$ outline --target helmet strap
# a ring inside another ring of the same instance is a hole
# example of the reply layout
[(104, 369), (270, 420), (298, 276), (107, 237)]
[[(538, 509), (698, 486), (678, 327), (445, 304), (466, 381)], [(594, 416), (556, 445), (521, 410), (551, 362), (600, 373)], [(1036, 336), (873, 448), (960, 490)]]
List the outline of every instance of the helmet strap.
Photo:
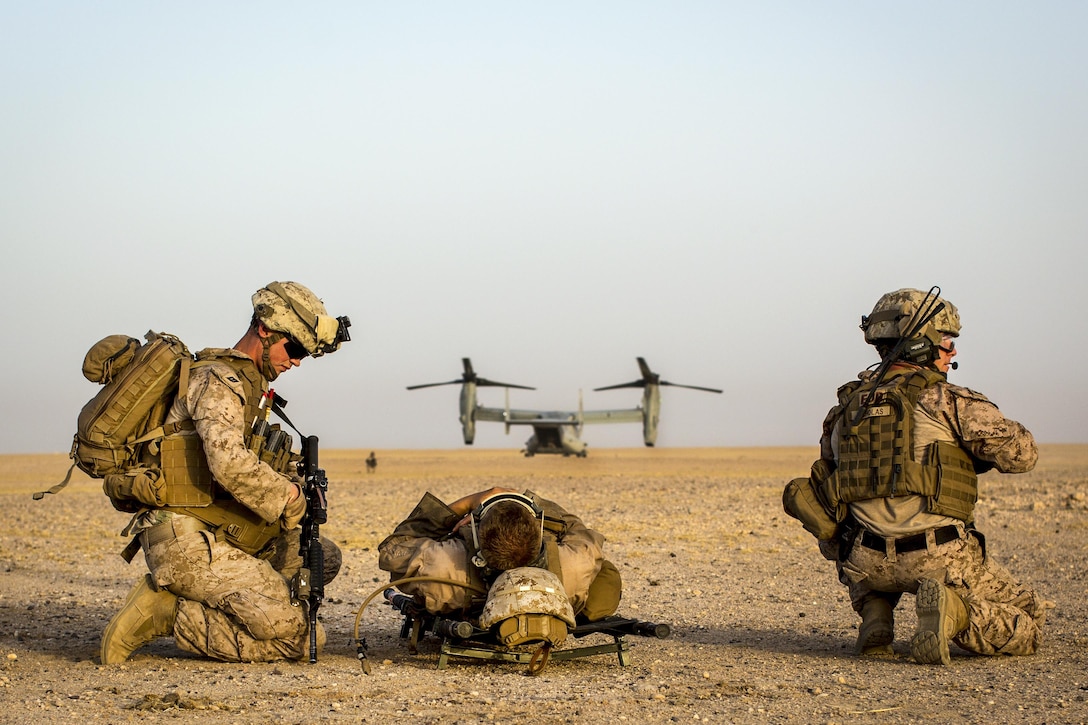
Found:
[(270, 359), (270, 353), (271, 347), (275, 345), (286, 336), (278, 331), (273, 331), (265, 329), (270, 333), (265, 337), (261, 337), (262, 351), (262, 362), (260, 371), (263, 377), (270, 382), (275, 380), (279, 374), (273, 366)]

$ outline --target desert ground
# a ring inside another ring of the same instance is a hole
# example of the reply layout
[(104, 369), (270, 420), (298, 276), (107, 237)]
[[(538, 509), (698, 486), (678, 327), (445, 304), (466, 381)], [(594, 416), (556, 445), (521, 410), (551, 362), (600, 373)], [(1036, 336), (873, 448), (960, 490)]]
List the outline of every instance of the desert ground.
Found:
[[(950, 667), (921, 666), (910, 661), (908, 644), (915, 622), (912, 597), (906, 595), (897, 610), (895, 655), (861, 659), (852, 654), (858, 621), (830, 564), (821, 558), (811, 537), (781, 510), (781, 491), (787, 479), (806, 474), (816, 448), (590, 450), (589, 458), (521, 457), (516, 450), (379, 451), (377, 472), (365, 472), (366, 450), (321, 452), (330, 483), (328, 523), (322, 528), (344, 551), (344, 568), (327, 589), (321, 615), (330, 639), (317, 663), (226, 664), (194, 658), (165, 638), (139, 650), (122, 666), (98, 665), (99, 635), (135, 580), (146, 571), (141, 554), (129, 566), (118, 555), (127, 516), (113, 510), (97, 482), (80, 475), (62, 493), (34, 502), (30, 494), (58, 482), (70, 463), (65, 455), (0, 455), (0, 498), (8, 515), (0, 540), (0, 722), (38, 722), (385, 723), (719, 722), (798, 723), (1084, 723), (1088, 717), (1088, 445), (1043, 445), (1039, 466), (1029, 475), (984, 474), (976, 523), (987, 535), (990, 554), (1054, 601), (1043, 649), (1033, 657), (979, 657), (954, 649)], [(608, 537), (606, 553), (625, 579), (621, 614), (672, 625), (668, 640), (628, 637), (630, 663), (622, 667), (614, 654), (551, 662), (539, 676), (528, 676), (524, 664), (457, 659), (438, 670), (438, 640), (426, 639), (415, 655), (399, 637), (401, 617), (378, 599), (361, 616), (373, 673), (363, 674), (352, 630), (361, 602), (388, 578), (377, 566), (376, 547), (427, 489), (446, 501), (494, 485), (528, 488), (563, 505)]]

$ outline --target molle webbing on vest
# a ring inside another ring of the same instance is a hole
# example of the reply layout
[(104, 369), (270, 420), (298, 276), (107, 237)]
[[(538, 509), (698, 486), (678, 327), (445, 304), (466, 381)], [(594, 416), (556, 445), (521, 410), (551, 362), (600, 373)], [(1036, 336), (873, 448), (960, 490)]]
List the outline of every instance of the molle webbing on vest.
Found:
[[(832, 505), (912, 494), (927, 497), (929, 512), (970, 521), (977, 496), (977, 480), (970, 457), (954, 443), (936, 443), (928, 449), (925, 461), (915, 461), (914, 456), (913, 412), (922, 389), (944, 380), (944, 376), (933, 371), (917, 370), (896, 374), (875, 390), (863, 382), (850, 383), (839, 390), (839, 398), (843, 411), (839, 442), (837, 468), (826, 484), (827, 499)], [(860, 409), (862, 415), (856, 427), (848, 427), (857, 416)]]
[(164, 486), (164, 500), (159, 504), (164, 507), (210, 506), (215, 498), (214, 481), (205, 456), (201, 439), (196, 435), (168, 436), (162, 443), (160, 449), (160, 465)]
[[(163, 507), (195, 518), (216, 529), (217, 535), (250, 554), (258, 552), (280, 533), (278, 521), (269, 523), (234, 499), (214, 481), (199, 436), (173, 436), (163, 441), (162, 468), (168, 494), (167, 502)], [(246, 423), (245, 442), (261, 459), (279, 473), (289, 476), (293, 457), (290, 450), (290, 435), (286, 439), (286, 444), (273, 456), (262, 450), (266, 439), (254, 440), (251, 422), (260, 415), (259, 404), (265, 389), (265, 381), (250, 360), (226, 356), (204, 358), (194, 363), (194, 367), (215, 363), (227, 364), (245, 385), (244, 419)], [(277, 432), (280, 426), (272, 426)]]
[(935, 460), (939, 471), (936, 494), (929, 503), (928, 510), (932, 513), (949, 516), (969, 522), (973, 522), (973, 510), (978, 496), (977, 475), (974, 469), (974, 463), (964, 450), (957, 445), (943, 442), (935, 442), (929, 455), (930, 462)]
[[(907, 493), (900, 489), (905, 467), (913, 458), (912, 414), (918, 395), (927, 383), (926, 374), (898, 374), (875, 390), (863, 383), (855, 383), (840, 389), (840, 403), (844, 408), (843, 425), (840, 434), (837, 474), (842, 498), (847, 502)], [(856, 426), (848, 427), (860, 413), (861, 417)]]

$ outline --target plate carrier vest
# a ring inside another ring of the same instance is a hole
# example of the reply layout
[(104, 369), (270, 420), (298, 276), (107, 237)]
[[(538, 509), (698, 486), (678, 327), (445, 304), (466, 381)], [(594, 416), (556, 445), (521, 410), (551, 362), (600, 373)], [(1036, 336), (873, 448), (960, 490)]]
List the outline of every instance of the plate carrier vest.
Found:
[[(875, 391), (867, 381), (851, 381), (838, 390), (840, 413), (837, 468), (820, 484), (825, 498), (832, 510), (841, 510), (841, 505), (860, 501), (914, 494), (927, 497), (927, 512), (951, 517), (971, 523), (977, 495), (977, 477), (971, 457), (956, 443), (937, 441), (927, 447), (922, 461), (915, 460), (913, 414), (919, 396), (923, 390), (946, 379), (942, 373), (923, 369), (894, 372)], [(856, 426), (852, 424), (863, 405), (865, 410)]]
[[(164, 438), (160, 447), (160, 468), (164, 484), (162, 497), (153, 507), (191, 516), (210, 526), (234, 545), (251, 554), (257, 553), (280, 533), (279, 521), (267, 522), (236, 500), (214, 481), (200, 438), (195, 435), (177, 434)], [(291, 437), (276, 424), (260, 427), (266, 434), (255, 433), (253, 426), (245, 432), (244, 439), (247, 447), (278, 473), (288, 476), (295, 472), (298, 455), (291, 452)], [(193, 368), (214, 364), (228, 365), (243, 383), (245, 390), (244, 421), (264, 420), (259, 402), (267, 391), (267, 383), (251, 360), (205, 352), (199, 354)]]

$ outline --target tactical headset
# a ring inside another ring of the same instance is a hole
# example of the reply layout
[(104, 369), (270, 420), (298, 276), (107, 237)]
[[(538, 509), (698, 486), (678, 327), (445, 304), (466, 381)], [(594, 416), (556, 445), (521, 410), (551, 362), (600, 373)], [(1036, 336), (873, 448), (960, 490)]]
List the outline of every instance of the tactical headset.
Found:
[(544, 524), (544, 515), (542, 509), (535, 503), (531, 497), (517, 493), (501, 493), (487, 499), (474, 510), (470, 517), (470, 526), (475, 553), (471, 562), (478, 568), (487, 572), (491, 571), (480, 550), (478, 528), (484, 517), (496, 504), (503, 502), (509, 502), (518, 504), (530, 512), (540, 523), (541, 557), (544, 550), (543, 536)]
[(916, 338), (911, 339), (907, 342), (900, 358), (921, 366), (929, 366), (937, 360), (938, 356), (938, 345), (935, 345), (931, 339), (924, 334)]
[[(935, 342), (924, 334), (907, 342), (903, 352), (900, 357), (905, 360), (924, 367), (930, 366), (938, 359), (940, 349), (950, 353), (952, 348), (944, 348), (940, 345), (940, 341)], [(958, 369), (959, 363), (952, 361), (948, 366), (954, 370)]]

